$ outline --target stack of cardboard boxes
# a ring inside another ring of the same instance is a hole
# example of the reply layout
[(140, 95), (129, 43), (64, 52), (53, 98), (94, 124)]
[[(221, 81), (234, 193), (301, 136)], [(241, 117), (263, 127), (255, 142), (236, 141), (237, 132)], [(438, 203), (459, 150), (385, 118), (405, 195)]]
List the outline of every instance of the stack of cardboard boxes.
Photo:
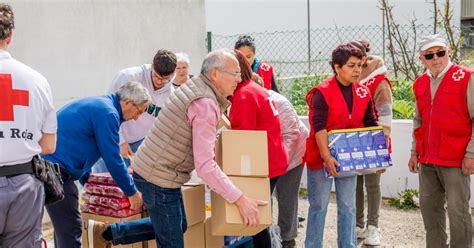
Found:
[[(216, 160), (223, 171), (230, 179), (246, 196), (251, 198), (270, 202), (270, 186), (268, 176), (268, 153), (266, 132), (262, 131), (249, 131), (223, 130), (216, 144)], [(224, 199), (213, 191), (211, 194), (211, 211), (212, 235), (253, 236), (266, 228), (272, 224), (271, 208), (270, 204), (263, 206), (259, 206), (259, 218), (260, 224), (256, 227), (250, 227), (246, 226), (236, 205), (230, 204)]]

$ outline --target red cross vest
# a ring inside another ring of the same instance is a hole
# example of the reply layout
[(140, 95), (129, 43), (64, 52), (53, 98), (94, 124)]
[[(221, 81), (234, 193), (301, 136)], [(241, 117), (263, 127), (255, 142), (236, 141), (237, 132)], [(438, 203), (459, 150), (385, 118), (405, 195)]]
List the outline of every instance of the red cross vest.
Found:
[(263, 79), (264, 83), (264, 88), (270, 90), (272, 89), (272, 85), (273, 69), (272, 65), (264, 62), (262, 61), (260, 61), (258, 67), (257, 74)]
[[(392, 88), (392, 86), (390, 81), (386, 75), (384, 74), (380, 74), (370, 79), (366, 82), (367, 83), (362, 84), (368, 88), (370, 92), (372, 97), (375, 95), (375, 92), (380, 83), (384, 80), (386, 80), (388, 83), (391, 90)], [(375, 115), (378, 120), (378, 114), (375, 108), (374, 109)]]
[(416, 99), (417, 108), (422, 121), (421, 127), (415, 129), (413, 134), (416, 141), (416, 150), (418, 154), (418, 159), (420, 163), (428, 163), (442, 166), (461, 167), (462, 161), (466, 152), (466, 148), (471, 138), (472, 126), (472, 122), (469, 115), (466, 97), (468, 84), (471, 73), (469, 69), (456, 65), (452, 65), (448, 70), (442, 80), (435, 94), (433, 101), (431, 101), (430, 79), (426, 72), (414, 82), (413, 88)]
[(312, 98), (315, 91), (319, 90), (322, 94), (328, 106), (328, 113), (326, 130), (329, 131), (338, 129), (357, 128), (364, 127), (363, 119), (368, 105), (371, 100), (371, 96), (367, 88), (358, 83), (353, 83), (352, 86), (353, 99), (352, 114), (349, 113), (345, 99), (340, 90), (335, 77), (330, 79), (319, 84), (309, 91), (306, 97), (306, 101), (309, 107), (309, 115), (308, 115), (311, 131), (306, 143), (306, 150), (304, 159), (309, 169), (323, 169), (323, 162), (317, 144), (313, 127), (313, 121)]

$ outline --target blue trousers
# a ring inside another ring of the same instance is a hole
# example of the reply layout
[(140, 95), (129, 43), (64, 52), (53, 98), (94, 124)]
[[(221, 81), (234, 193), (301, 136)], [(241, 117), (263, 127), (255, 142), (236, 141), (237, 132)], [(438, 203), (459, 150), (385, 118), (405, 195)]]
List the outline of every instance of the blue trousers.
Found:
[(310, 205), (308, 215), (308, 221), (306, 234), (305, 247), (323, 247), (323, 238), (326, 214), (333, 180), (335, 182), (338, 219), (337, 218), (338, 247), (343, 248), (356, 248), (357, 244), (355, 228), (356, 228), (356, 217), (355, 213), (356, 209), (355, 202), (356, 176), (343, 177), (339, 178), (326, 178), (324, 171), (322, 169), (316, 170), (307, 169), (308, 183), (308, 193)]
[(46, 206), (46, 209), (51, 219), (54, 229), (54, 240), (56, 248), (81, 248), (82, 220), (79, 210), (79, 201), (78, 199), (79, 195), (77, 187), (74, 180), (69, 179), (69, 175), (63, 170), (61, 171), (64, 184), (65, 197), (62, 201)]
[(142, 194), (143, 200), (150, 217), (126, 222), (115, 223), (110, 225), (112, 232), (114, 245), (125, 244), (129, 244), (141, 241), (155, 239), (159, 248), (184, 248), (184, 240), (183, 236), (187, 228), (187, 224), (181, 190), (180, 188), (173, 189), (163, 188), (148, 182), (134, 172), (133, 177), (137, 188)]

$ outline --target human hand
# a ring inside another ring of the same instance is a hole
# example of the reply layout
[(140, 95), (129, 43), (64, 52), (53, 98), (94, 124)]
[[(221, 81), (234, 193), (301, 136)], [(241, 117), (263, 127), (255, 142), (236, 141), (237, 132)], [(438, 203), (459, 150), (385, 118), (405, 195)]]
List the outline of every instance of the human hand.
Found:
[(251, 227), (256, 227), (259, 223), (259, 215), (258, 206), (263, 206), (268, 204), (268, 202), (254, 199), (246, 197), (245, 195), (242, 195), (235, 203), (239, 209), (240, 214), (243, 219), (245, 224)]
[(122, 157), (128, 159), (132, 156), (134, 155), (134, 154), (130, 146), (127, 142), (125, 142), (120, 145), (120, 153)]
[(133, 196), (129, 196), (128, 198), (130, 202), (130, 209), (134, 210), (138, 210), (142, 208), (143, 204), (142, 195), (141, 193), (137, 191)]
[(418, 155), (416, 154), (411, 154), (411, 156), (409, 160), (408, 165), (410, 172), (415, 173), (417, 173), (419, 170), (418, 159)]
[(387, 170), (385, 169), (379, 169), (381, 170), (377, 170), (376, 173), (381, 174), (382, 174)]
[(465, 158), (462, 161), (462, 170), (463, 174), (467, 176), (468, 175), (474, 174), (474, 158), (463, 157)]
[(339, 164), (335, 158), (332, 156), (330, 155), (324, 159), (324, 165), (327, 169), (327, 170), (331, 176), (335, 177), (338, 175), (337, 168), (335, 168), (339, 166)]

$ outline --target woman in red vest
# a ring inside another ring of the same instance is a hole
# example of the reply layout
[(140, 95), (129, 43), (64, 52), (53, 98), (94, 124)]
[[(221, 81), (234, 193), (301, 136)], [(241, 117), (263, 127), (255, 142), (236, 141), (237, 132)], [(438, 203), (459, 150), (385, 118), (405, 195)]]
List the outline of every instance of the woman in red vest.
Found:
[[(387, 69), (382, 58), (374, 55), (365, 56), (370, 50), (368, 41), (350, 42), (360, 49), (363, 53), (365, 57), (365, 62), (363, 64), (359, 82), (368, 88), (371, 94), (373, 102), (378, 125), (383, 126), (383, 131), (388, 142), (390, 139), (390, 135), (392, 119), (392, 98), (391, 83), (387, 76)], [(386, 170), (382, 169), (376, 173), (357, 176), (356, 199), (356, 229), (358, 238), (364, 238), (364, 244), (372, 246), (380, 245), (381, 239), (380, 231), (378, 224), (381, 200), (381, 195), (380, 182), (381, 174)], [(367, 194), (367, 229), (365, 229), (364, 202), (364, 181)], [(391, 147), (389, 142), (389, 149), (391, 152)]]
[(240, 51), (251, 66), (252, 71), (258, 74), (262, 79), (264, 88), (269, 89), (267, 90), (272, 90), (279, 93), (278, 89), (276, 85), (272, 65), (268, 63), (264, 62), (260, 60), (255, 56), (256, 48), (254, 38), (248, 35), (244, 35), (239, 37), (238, 41), (235, 44), (234, 49)]
[[(229, 117), (232, 129), (241, 130), (254, 130), (267, 131), (268, 152), (269, 166), (270, 190), (273, 192), (279, 177), (287, 172), (288, 164), (288, 155), (284, 146), (281, 132), (280, 121), (274, 103), (269, 99), (269, 95), (267, 91), (251, 79), (253, 74), (250, 66), (242, 53), (236, 50), (236, 56), (239, 62), (242, 80), (238, 85), (234, 92)], [(271, 239), (267, 228), (265, 230), (257, 234), (253, 237), (254, 247), (271, 248)]]
[[(308, 223), (305, 243), (305, 247), (322, 247), (325, 219), (333, 180), (335, 184), (338, 216), (338, 246), (346, 248), (357, 247), (356, 233), (355, 200), (356, 176), (338, 177), (337, 167), (339, 162), (329, 152), (327, 133), (332, 130), (364, 127), (377, 125), (373, 109), (369, 90), (357, 82), (361, 72), (361, 60), (363, 55), (361, 50), (350, 44), (344, 44), (337, 47), (332, 53), (331, 66), (335, 74), (332, 78), (321, 83), (308, 92), (306, 99), (309, 109), (309, 121), (311, 129), (307, 142), (305, 158), (308, 168), (308, 192), (310, 206), (308, 216)], [(323, 166), (335, 179), (327, 178), (324, 171)]]

